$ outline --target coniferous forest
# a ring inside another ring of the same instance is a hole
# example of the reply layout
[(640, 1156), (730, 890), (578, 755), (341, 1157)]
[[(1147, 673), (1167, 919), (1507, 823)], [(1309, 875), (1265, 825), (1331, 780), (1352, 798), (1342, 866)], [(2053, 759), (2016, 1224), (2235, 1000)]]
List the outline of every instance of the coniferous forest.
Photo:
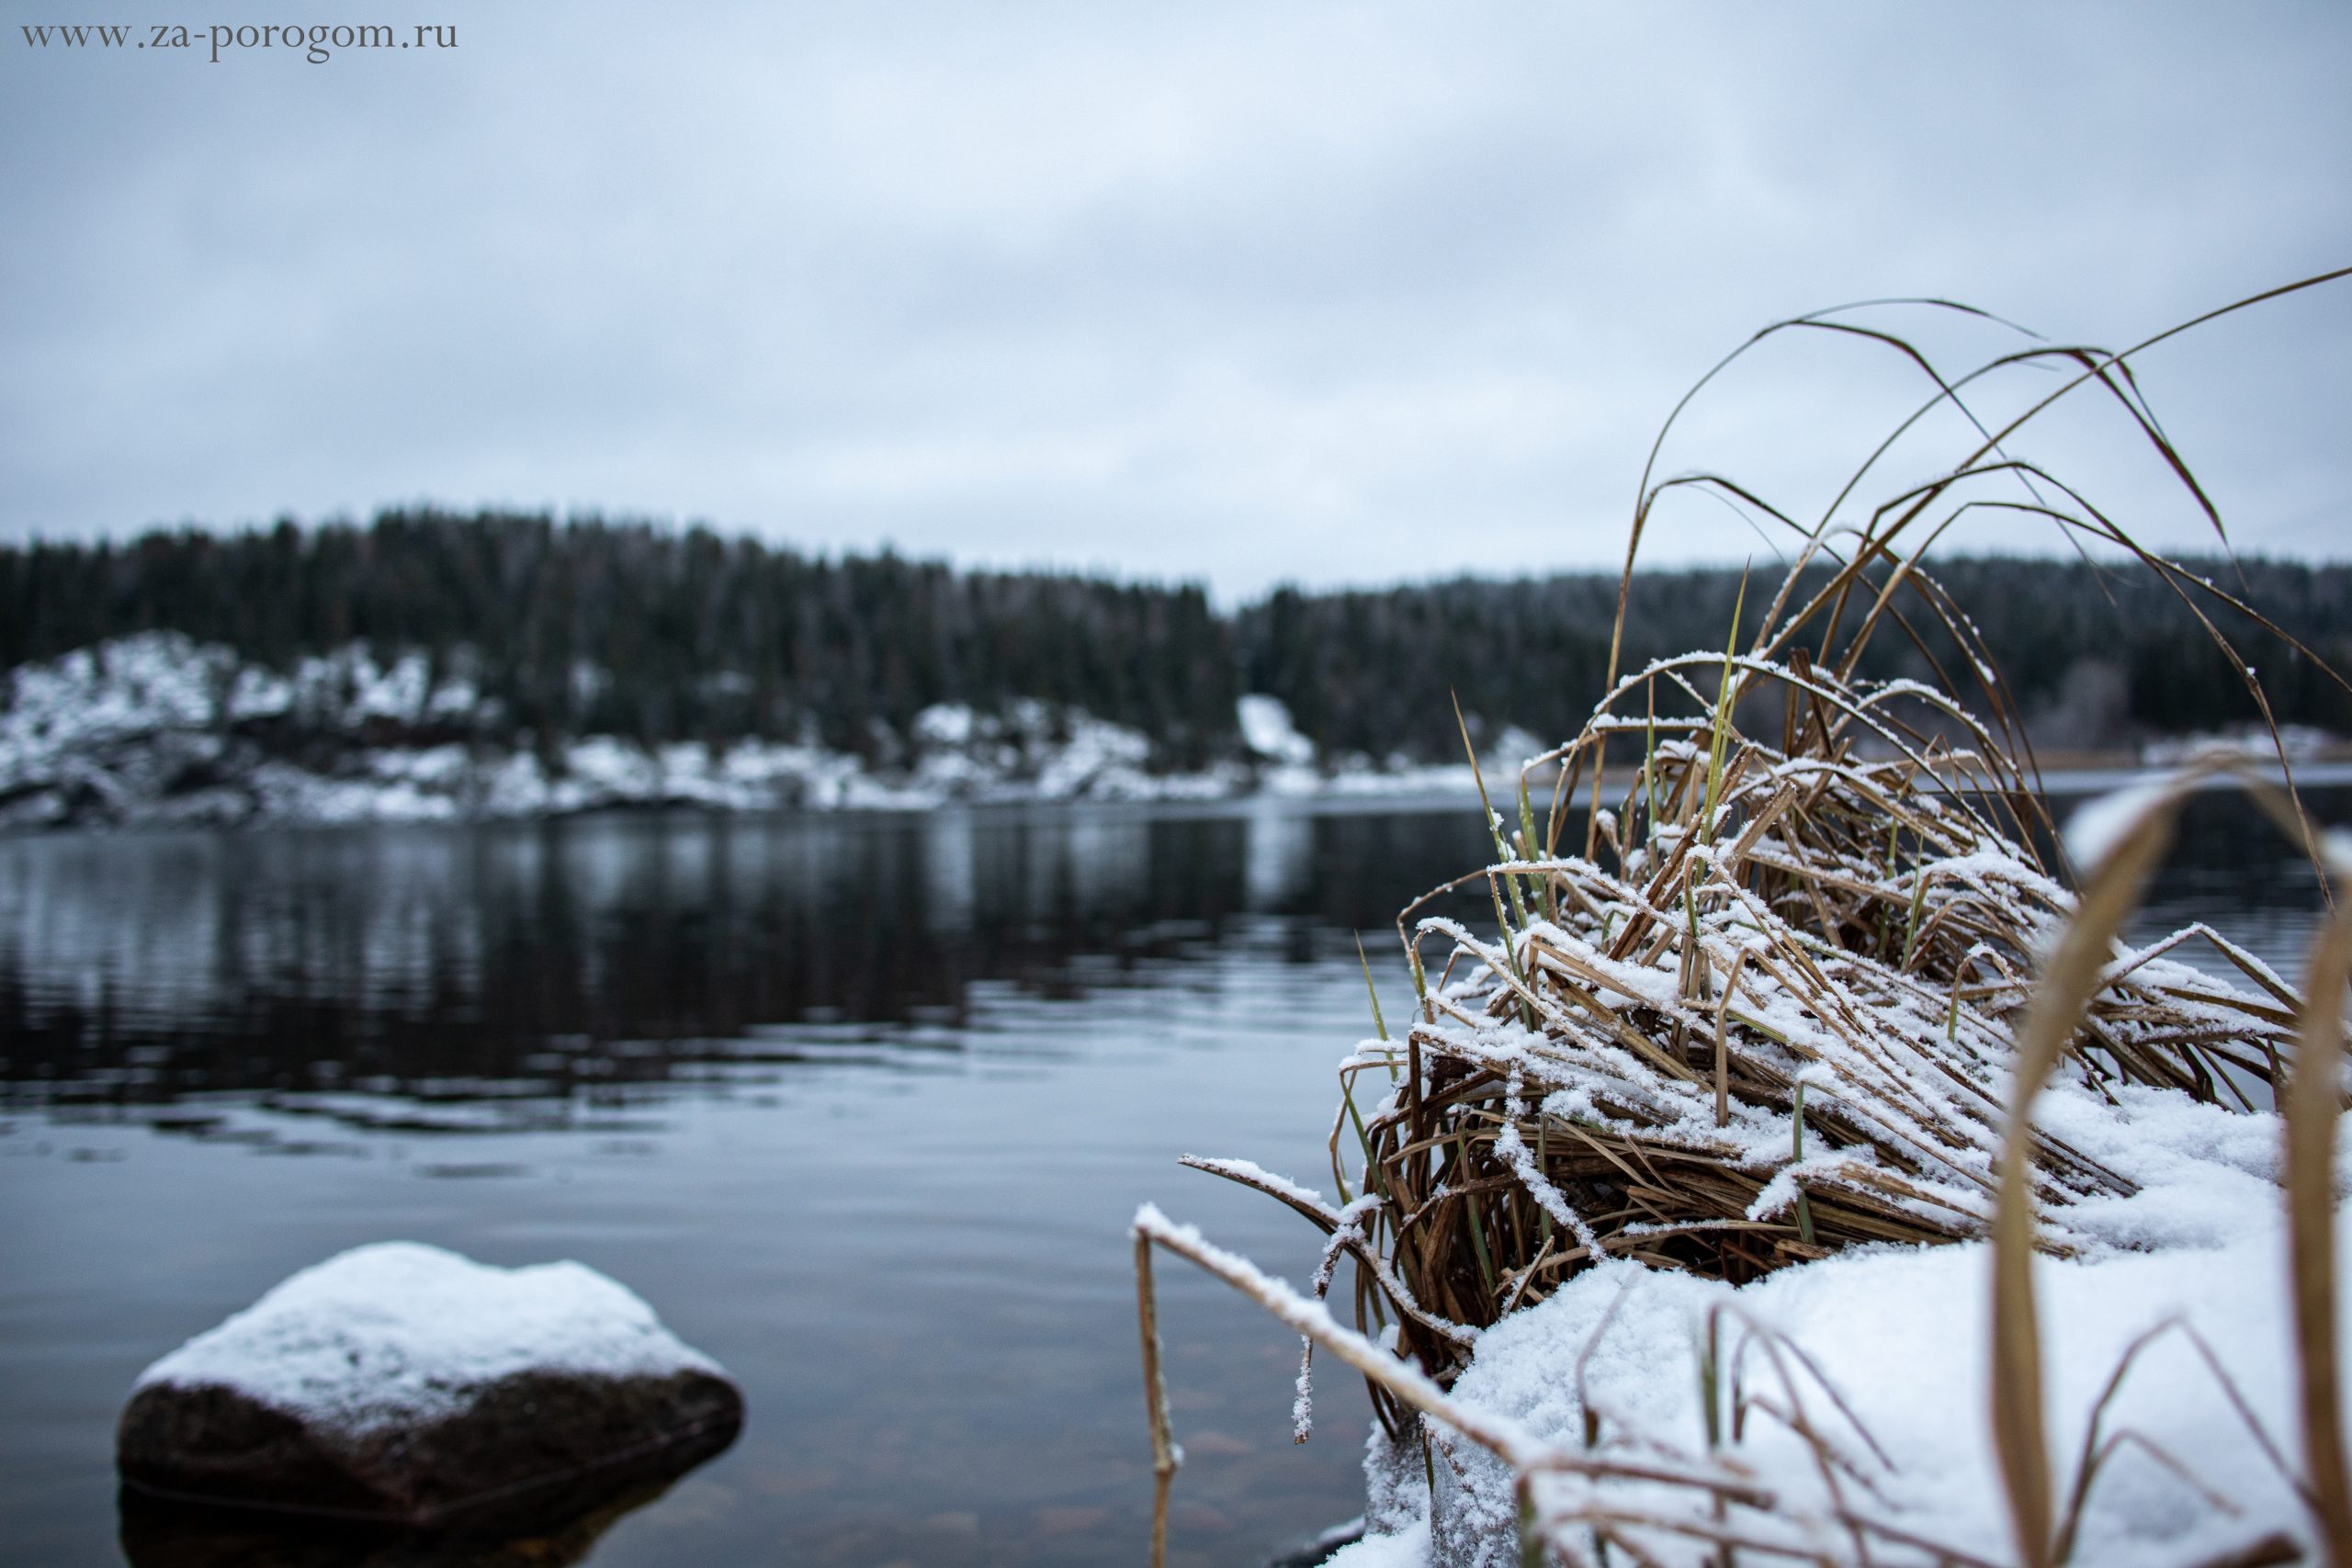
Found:
[[(820, 557), (700, 529), (530, 515), (393, 511), (372, 522), (231, 533), (155, 532), (127, 544), (40, 543), (0, 547), (0, 666), (10, 670), (141, 631), (175, 630), (273, 667), (359, 643), (385, 657), (413, 650), (473, 682), (512, 730), (541, 740), (606, 733), (643, 743), (799, 739), (863, 756), (887, 753), (925, 707), (957, 703), (987, 714), (1025, 698), (1122, 725), (1150, 738), (1155, 768), (1192, 769), (1239, 750), (1235, 699), (1250, 692), (1278, 696), (1323, 755), (1438, 761), (1459, 753), (1450, 694), (1484, 727), (1567, 736), (1601, 692), (1618, 582), (1604, 573), (1321, 592), (1288, 588), (1226, 612), (1197, 584), (1132, 583), (1064, 573), (972, 570), (890, 554)], [(2065, 559), (1960, 558), (1934, 570), (1982, 633), (2015, 697), (2036, 728), (2075, 746), (2222, 728), (2256, 719), (2253, 699), (2172, 591), (2143, 569)], [(2218, 558), (2193, 564), (2340, 668), (2352, 668), (2352, 567)], [(1724, 643), (1741, 584), (1736, 570), (1646, 571), (1635, 579), (1624, 663)], [(2352, 699), (2297, 651), (2233, 612), (2205, 606), (2262, 676), (2280, 721), (2352, 733)], [(1919, 673), (1957, 650), (1885, 637), (1873, 646), (1876, 675)]]

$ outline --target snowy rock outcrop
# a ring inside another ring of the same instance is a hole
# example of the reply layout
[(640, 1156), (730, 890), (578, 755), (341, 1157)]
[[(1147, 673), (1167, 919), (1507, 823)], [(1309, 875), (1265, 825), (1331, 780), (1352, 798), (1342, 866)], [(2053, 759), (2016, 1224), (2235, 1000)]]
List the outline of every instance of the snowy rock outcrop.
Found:
[(718, 810), (911, 808), (956, 801), (1141, 800), (1221, 797), (1250, 787), (1255, 770), (1237, 759), (1192, 774), (1155, 771), (1149, 737), (1074, 709), (1023, 699), (994, 714), (942, 703), (917, 713), (904, 735), (877, 728), (872, 755), (854, 755), (815, 742), (745, 737), (714, 745), (695, 741), (649, 745), (603, 733), (541, 742), (478, 688), (462, 649), (438, 667), (419, 651), (379, 657), (360, 643), (280, 671), (174, 631), (127, 637), (0, 675), (0, 830), (116, 824), (462, 820), (555, 815), (618, 807), (684, 806)]
[(290, 1277), (249, 1307), (161, 1359), (141, 1374), (117, 1430), (118, 1470), (130, 1487), (164, 1497), (281, 1512), (428, 1527), (524, 1506), (541, 1513), (570, 1499), (586, 1507), (631, 1483), (680, 1473), (728, 1447), (742, 1423), (741, 1393), (716, 1363), (672, 1337), (643, 1301), (610, 1279), (572, 1261), (504, 1270), (417, 1243), (385, 1243), (355, 1248)]

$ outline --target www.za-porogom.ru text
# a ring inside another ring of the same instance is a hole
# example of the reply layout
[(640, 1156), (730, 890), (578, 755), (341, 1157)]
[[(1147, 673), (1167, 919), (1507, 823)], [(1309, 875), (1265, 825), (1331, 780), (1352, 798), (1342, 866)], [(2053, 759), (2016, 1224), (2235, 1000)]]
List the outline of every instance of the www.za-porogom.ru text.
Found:
[(206, 54), (211, 63), (220, 63), (227, 53), (255, 51), (289, 50), (311, 63), (325, 63), (341, 51), (447, 50), (458, 47), (458, 29), (454, 24), (422, 24), (408, 28), (358, 24), (27, 24), (20, 26), (25, 45), (32, 49), (71, 51), (154, 51), (188, 55)]

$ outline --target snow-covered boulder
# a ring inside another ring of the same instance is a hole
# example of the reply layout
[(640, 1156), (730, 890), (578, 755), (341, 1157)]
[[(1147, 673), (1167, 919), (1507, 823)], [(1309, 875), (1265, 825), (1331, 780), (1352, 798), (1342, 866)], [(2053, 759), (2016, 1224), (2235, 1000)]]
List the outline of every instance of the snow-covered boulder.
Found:
[(544, 1514), (550, 1501), (575, 1494), (584, 1506), (637, 1480), (681, 1472), (729, 1446), (742, 1422), (741, 1393), (717, 1364), (670, 1335), (641, 1299), (606, 1277), (573, 1261), (500, 1269), (422, 1244), (396, 1242), (357, 1247), (289, 1277), (254, 1304), (156, 1361), (139, 1379), (118, 1427), (118, 1469), (131, 1488), (187, 1500), (424, 1526), (522, 1506)]

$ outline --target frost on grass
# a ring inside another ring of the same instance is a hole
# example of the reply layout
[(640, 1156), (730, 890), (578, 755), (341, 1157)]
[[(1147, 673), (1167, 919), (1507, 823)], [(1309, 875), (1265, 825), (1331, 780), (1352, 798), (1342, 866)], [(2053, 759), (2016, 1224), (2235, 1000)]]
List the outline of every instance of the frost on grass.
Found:
[[(1448, 1419), (1376, 1376), (1366, 1542), (1339, 1561), (1476, 1568), (1519, 1562), (1522, 1507), (1555, 1545), (1608, 1536), (1634, 1561), (1700, 1565), (1727, 1539), (1756, 1551), (1893, 1565), (2010, 1555), (1985, 1404), (1989, 1235), (2021, 1018), (2075, 899), (2041, 856), (2016, 766), (1980, 728), (1966, 746), (1904, 720), (1932, 694), (1849, 682), (1798, 663), (1694, 656), (1645, 671), (1702, 701), (1697, 669), (1734, 667), (1783, 688), (1792, 712), (1777, 747), (1715, 719), (1643, 725), (1645, 746), (1578, 842), (1496, 813), (1497, 860), (1481, 875), (1493, 924), (1410, 908), (1401, 921), (1422, 1002), (1399, 1039), (1360, 1043), (1343, 1065), (1337, 1185), (1365, 1195), (1342, 1216), (1297, 1187), (1236, 1162), (1195, 1162), (1286, 1200), (1325, 1228), (1330, 1251), (1356, 1258), (1359, 1334), (1453, 1403)], [(2290, 1429), (2276, 1097), (2293, 1044), (2295, 996), (2275, 973), (2203, 926), (2139, 949), (2117, 942), (2029, 1135), (2055, 1453), (2079, 1448), (2104, 1382), (2141, 1335), (2181, 1319), (2145, 1348), (2101, 1424), (2101, 1442), (2128, 1431), (2076, 1510), (2077, 1562), (2175, 1563), (2184, 1542), (2229, 1551), (2294, 1517), (2294, 1487), (2236, 1410), (2241, 1396), (2270, 1434)], [(2098, 806), (2074, 848), (2094, 865), (2146, 806), (2136, 798)], [(1572, 780), (1618, 727), (1598, 722), (1556, 758)], [(2208, 946), (2227, 980), (2185, 963), (2190, 944)], [(2177, 1458), (2227, 1448), (2204, 1470)], [(1274, 1309), (1313, 1337), (1316, 1318)]]
[[(1428, 1233), (1411, 1250), (1423, 1304), (1457, 1323), (1489, 1324), (1603, 1258), (1636, 1258), (1737, 1282), (1855, 1245), (1972, 1240), (1988, 1225), (2018, 1024), (2041, 954), (2072, 913), (2075, 900), (2031, 850), (1986, 753), (1922, 751), (1887, 717), (1882, 692), (1781, 670), (1785, 683), (1835, 697), (1837, 715), (1791, 751), (1747, 739), (1661, 739), (1583, 845), (1521, 844), (1485, 873), (1496, 925), (1424, 915), (1406, 928), (1428, 993), (1406, 1041), (1371, 1059), (1385, 1069), (1419, 1062), (1403, 1100), (1366, 1125), (1357, 1190), (1381, 1190)], [(2118, 946), (2069, 1060), (2071, 1079), (2109, 1098), (2150, 1086), (2249, 1110), (2267, 1100), (2292, 1035), (2291, 996), (2267, 969), (2202, 928), (2139, 952)], [(2089, 1132), (2051, 1122), (2036, 1131), (2036, 1191), (2050, 1251), (2071, 1256), (2093, 1241), (2083, 1217), (2138, 1187)], [(2187, 964), (2184, 942), (2209, 943), (2245, 983), (2226, 983)], [(1847, 728), (1877, 734), (1911, 753), (1871, 763), (1853, 756)], [(1451, 1352), (1407, 1325), (1408, 1348), (1442, 1371)]]
[[(2198, 612), (2219, 663), (2269, 713), (2257, 674), (2230, 641), (2260, 610), (2133, 543), (2092, 500), (2008, 448), (2018, 429), (2069, 390), (2107, 401), (2217, 529), (2222, 522), (2116, 357), (2036, 346), (1947, 377), (1902, 337), (1868, 329), (1852, 339), (1901, 354), (1930, 384), (1815, 517), (1706, 470), (1645, 470), (1625, 571), (1660, 505), (1694, 491), (1791, 533), (1780, 584), (1745, 586), (1721, 648), (1655, 660), (1623, 679), (1626, 595), (1610, 636), (1611, 683), (1580, 731), (1486, 794), (1494, 859), (1399, 915), (1417, 1009), (1403, 1032), (1343, 1062), (1334, 1182), (1377, 1201), (1326, 1235), (1358, 1258), (1353, 1301), (1377, 1424), (1366, 1457), (1368, 1540), (1334, 1560), (1348, 1566), (1809, 1562), (1862, 1566), (2032, 1562), (2119, 1564), (2290, 1561), (2316, 1544), (2289, 1444), (2299, 1380), (2333, 1377), (2292, 1348), (2280, 1119), (2302, 999), (2268, 967), (2202, 924), (2136, 950), (2112, 935), (2142, 857), (2116, 852), (2156, 799), (2133, 794), (2084, 809), (2061, 856), (2015, 698), (1976, 626), (1934, 574), (1928, 547), (1981, 508), (2017, 506), (2134, 558)], [(1962, 448), (1924, 482), (1878, 474), (1883, 457), (1959, 402)], [(2033, 364), (2068, 378), (1997, 431), (1968, 406), (1985, 378)], [(2027, 1125), (2011, 1117), (2041, 1087), (2015, 1082), (2028, 1024), (2046, 1090)], [(1752, 338), (1855, 329), (1836, 310), (1773, 324)], [(2316, 1245), (2296, 1233), (2301, 1300), (2324, 1298)], [(2283, 791), (2264, 799), (2301, 849), (2312, 837)], [(2299, 1159), (2295, 1212), (2312, 1234), (2317, 1182)], [(2044, 1413), (2018, 1411), (2039, 1346)], [(2267, 728), (2260, 750), (2285, 769), (2294, 739)], [(2313, 1457), (2311, 1494), (2332, 1495), (2333, 1472)], [(2005, 1378), (1993, 1388), (1987, 1344), (1998, 1329)], [(2098, 890), (2079, 911), (2070, 873)]]

